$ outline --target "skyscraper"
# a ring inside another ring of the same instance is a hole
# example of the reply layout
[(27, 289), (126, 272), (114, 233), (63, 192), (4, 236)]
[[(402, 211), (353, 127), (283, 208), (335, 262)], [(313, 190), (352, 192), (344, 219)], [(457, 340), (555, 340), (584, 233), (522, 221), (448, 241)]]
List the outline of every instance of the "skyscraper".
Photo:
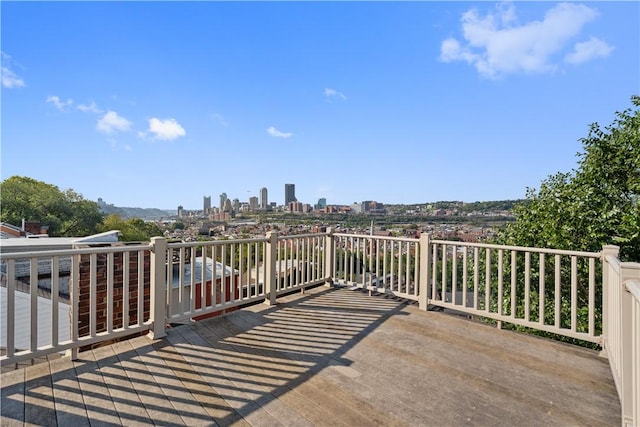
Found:
[(220, 193), (220, 209), (223, 210), (224, 210), (224, 206), (225, 202), (228, 198), (226, 193), (222, 193), (221, 195)]
[(211, 209), (211, 196), (203, 196), (203, 210), (205, 214), (208, 214)]
[(294, 202), (298, 200), (296, 198), (295, 195), (295, 184), (285, 184), (285, 206), (289, 204), (290, 202)]
[(266, 187), (264, 187), (260, 189), (260, 209), (266, 210), (268, 206), (268, 191)]

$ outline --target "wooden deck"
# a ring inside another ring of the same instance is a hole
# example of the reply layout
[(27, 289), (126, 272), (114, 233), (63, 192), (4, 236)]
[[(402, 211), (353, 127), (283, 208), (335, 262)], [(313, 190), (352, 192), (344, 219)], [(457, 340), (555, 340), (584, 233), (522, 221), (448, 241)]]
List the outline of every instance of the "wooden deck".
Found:
[(76, 362), (62, 358), (2, 374), (1, 426), (24, 425), (94, 426), (133, 425), (215, 425), (291, 426), (323, 425), (350, 426), (392, 425), (437, 426), (449, 425), (514, 426), (553, 425), (620, 426), (620, 406), (607, 361), (592, 351), (543, 339), (495, 329), (444, 313), (419, 311), (416, 305), (381, 296), (371, 297), (360, 291), (322, 287), (281, 299), (277, 306), (256, 305), (222, 317), (170, 329), (168, 338), (152, 342), (145, 336), (82, 353)]

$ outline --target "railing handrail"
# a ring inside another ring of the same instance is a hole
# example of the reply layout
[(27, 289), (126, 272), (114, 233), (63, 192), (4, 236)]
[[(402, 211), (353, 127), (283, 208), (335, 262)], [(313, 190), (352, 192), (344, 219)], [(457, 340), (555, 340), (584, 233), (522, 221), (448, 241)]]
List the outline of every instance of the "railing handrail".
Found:
[(383, 236), (372, 235), (368, 234), (346, 233), (337, 232), (333, 233), (334, 236), (345, 237), (362, 238), (381, 239), (391, 241), (416, 242), (420, 241), (419, 239), (412, 237)]
[(594, 258), (598, 258), (601, 256), (601, 252), (595, 252), (579, 251), (558, 249), (542, 248), (505, 245), (485, 243), (480, 243), (457, 241), (437, 240), (432, 238), (431, 243), (453, 245), (460, 246), (507, 250), (523, 252), (539, 253), (559, 255), (576, 256)]
[(327, 236), (327, 233), (323, 232), (319, 233), (315, 233), (297, 234), (282, 234), (278, 233), (278, 240), (288, 240), (300, 238), (308, 238), (323, 237)]
[(266, 242), (268, 238), (264, 237), (259, 237), (255, 238), (231, 239), (222, 239), (202, 241), (178, 242), (168, 242), (167, 245), (170, 248), (182, 248), (200, 246), (220, 246), (231, 243), (237, 244)]
[(59, 256), (66, 256), (90, 254), (96, 254), (122, 252), (133, 252), (143, 250), (149, 250), (153, 248), (149, 243), (145, 245), (125, 245), (119, 246), (79, 248), (53, 250), (39, 251), (17, 252), (0, 253), (0, 260), (10, 259), (33, 258), (41, 258)]

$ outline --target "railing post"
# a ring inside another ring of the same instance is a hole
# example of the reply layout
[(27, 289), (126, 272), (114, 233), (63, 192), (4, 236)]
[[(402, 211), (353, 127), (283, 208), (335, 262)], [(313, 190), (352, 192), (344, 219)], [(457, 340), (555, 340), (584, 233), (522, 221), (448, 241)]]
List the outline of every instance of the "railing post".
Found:
[(634, 372), (634, 363), (638, 364), (639, 354), (634, 354), (634, 328), (640, 327), (640, 325), (634, 325), (633, 312), (633, 297), (626, 287), (626, 283), (633, 281), (640, 282), (640, 263), (625, 262), (621, 264), (621, 285), (619, 289), (621, 306), (619, 309), (620, 320), (621, 370), (621, 376), (620, 399), (622, 414), (622, 426), (636, 426), (640, 419), (636, 419), (637, 413), (640, 409), (639, 396), (635, 395), (634, 390), (634, 373), (636, 376), (635, 380), (639, 380), (640, 375)]
[(328, 228), (327, 233), (325, 239), (325, 247), (324, 268), (325, 286), (330, 287), (333, 285), (332, 273), (335, 256), (335, 242), (332, 228)]
[[(71, 258), (71, 271), (70, 290), (71, 303), (70, 322), (70, 334), (72, 342), (77, 342), (79, 338), (79, 294), (80, 286), (79, 286), (81, 255), (73, 255)], [(78, 360), (79, 347), (72, 347), (66, 351), (65, 355), (69, 357), (72, 360)], [(74, 243), (73, 248), (77, 247)]]
[(167, 249), (168, 247), (166, 238), (162, 237), (155, 237), (151, 239), (151, 248), (150, 255), (151, 259), (150, 268), (150, 320), (152, 327), (149, 332), (150, 339), (158, 339), (166, 336), (165, 328), (167, 283), (166, 282), (167, 258)]
[(614, 245), (605, 245), (601, 251), (602, 273), (602, 341), (601, 345), (605, 358), (608, 347), (609, 335), (608, 324), (610, 322), (609, 315), (609, 288), (611, 279), (609, 275), (609, 271), (607, 263), (607, 256), (611, 256), (617, 258), (619, 254), (619, 247)]
[(277, 245), (278, 239), (278, 233), (274, 231), (269, 231), (266, 236), (268, 240), (266, 244), (265, 263), (266, 272), (265, 276), (267, 281), (265, 285), (265, 303), (269, 305), (275, 305), (277, 296), (276, 275)]
[(419, 273), (419, 309), (426, 311), (429, 303), (428, 293), (429, 287), (430, 255), (430, 235), (427, 233), (422, 233), (419, 239), (419, 252), (420, 256)]

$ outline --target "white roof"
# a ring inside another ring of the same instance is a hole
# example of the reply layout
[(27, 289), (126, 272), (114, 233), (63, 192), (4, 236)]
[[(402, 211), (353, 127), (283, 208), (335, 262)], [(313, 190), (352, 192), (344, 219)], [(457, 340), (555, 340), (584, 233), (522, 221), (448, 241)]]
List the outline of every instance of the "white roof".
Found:
[[(216, 261), (215, 264), (215, 275), (216, 279), (222, 278), (223, 274), (227, 277), (239, 274), (239, 271)], [(202, 283), (203, 257), (196, 257), (195, 262), (195, 271), (194, 284)], [(213, 279), (213, 270), (214, 260), (208, 256), (206, 259), (205, 274), (205, 282)], [(180, 283), (180, 276), (179, 274), (180, 264), (173, 264), (172, 279), (172, 288), (178, 288)], [(183, 286), (189, 286), (191, 282), (192, 268), (191, 264), (189, 263), (184, 265)]]
[[(30, 348), (30, 330), (31, 326), (30, 307), (30, 295), (24, 292), (19, 291), (15, 291), (15, 346), (18, 351)], [(52, 300), (38, 296), (38, 318), (37, 323), (38, 343), (38, 347), (40, 347), (52, 344), (51, 332), (52, 328), (51, 318), (52, 312)], [(70, 340), (70, 305), (63, 303), (58, 303), (58, 342), (64, 342)], [(7, 290), (5, 287), (0, 287), (0, 318), (3, 324), (0, 328), (0, 347), (6, 348)]]
[(56, 250), (71, 249), (74, 244), (107, 243), (111, 243), (118, 242), (118, 237), (121, 233), (118, 229), (85, 237), (44, 237), (30, 238), (26, 237), (5, 239), (0, 239), (0, 250), (6, 253), (17, 252)]

